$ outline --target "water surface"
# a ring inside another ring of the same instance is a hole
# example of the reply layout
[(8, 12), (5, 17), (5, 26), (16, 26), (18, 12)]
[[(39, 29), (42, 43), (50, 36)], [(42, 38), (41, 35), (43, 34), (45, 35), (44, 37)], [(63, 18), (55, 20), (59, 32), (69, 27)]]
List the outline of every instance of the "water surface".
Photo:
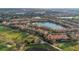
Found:
[(60, 25), (54, 23), (46, 22), (36, 22), (34, 23), (33, 24), (33, 25), (41, 27), (45, 27), (53, 29), (64, 29), (64, 27)]

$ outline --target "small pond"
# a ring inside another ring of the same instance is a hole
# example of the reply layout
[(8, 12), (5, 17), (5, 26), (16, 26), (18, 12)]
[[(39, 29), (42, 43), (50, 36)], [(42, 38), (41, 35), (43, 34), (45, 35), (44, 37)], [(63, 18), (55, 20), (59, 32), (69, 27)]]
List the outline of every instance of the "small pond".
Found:
[(58, 29), (56, 30), (61, 29), (66, 29), (62, 26), (54, 23), (48, 22), (36, 22), (34, 23), (33, 24), (33, 25), (41, 27), (46, 27), (52, 29)]

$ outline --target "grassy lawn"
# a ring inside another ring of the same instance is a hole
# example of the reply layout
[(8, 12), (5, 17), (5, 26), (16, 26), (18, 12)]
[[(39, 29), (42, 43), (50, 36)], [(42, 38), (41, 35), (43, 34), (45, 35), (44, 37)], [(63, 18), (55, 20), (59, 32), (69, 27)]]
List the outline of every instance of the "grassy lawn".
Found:
[[(13, 45), (13, 42), (18, 42), (18, 41), (23, 39), (23, 37), (25, 37), (28, 35), (26, 32), (24, 33), (24, 32), (17, 31), (10, 28), (7, 28), (8, 27), (0, 26), (0, 49), (2, 51), (3, 50), (4, 51), (4, 50), (9, 50), (9, 47), (8, 46), (9, 46), (9, 44), (13, 46), (15, 46)], [(10, 43), (8, 44), (8, 43)]]
[(20, 33), (16, 33), (12, 31), (7, 31), (9, 30), (6, 31), (4, 30), (0, 32), (0, 35), (2, 35), (8, 39), (13, 39), (17, 37), (19, 34), (20, 36)]
[(73, 42), (69, 42), (67, 43), (60, 43), (58, 47), (64, 50), (65, 51), (79, 51), (79, 43), (74, 42), (76, 43)]
[(58, 51), (56, 49), (52, 47), (47, 44), (31, 44), (27, 46), (26, 50), (31, 51)]
[[(29, 34), (25, 32), (22, 32), (17, 30), (13, 30), (14, 29), (8, 28), (8, 27), (0, 26), (0, 51), (7, 51), (8, 50), (8, 51), (15, 51), (15, 50), (20, 50), (21, 49), (23, 51), (23, 50), (31, 50), (31, 51), (35, 49), (43, 51), (46, 50), (46, 51), (57, 51), (56, 49), (50, 46), (48, 44), (41, 44), (39, 43), (40, 41), (39, 39), (41, 39), (37, 36), (32, 34)], [(22, 48), (19, 47), (22, 47)], [(23, 46), (23, 45), (25, 45)], [(24, 48), (22, 49), (22, 48)]]
[[(40, 38), (36, 36), (28, 33), (15, 30), (13, 30), (13, 29), (2, 26), (0, 26), (0, 51), (13, 50), (17, 50), (17, 46), (21, 47), (24, 43), (25, 44), (29, 43), (29, 44), (33, 42), (31, 41), (35, 41), (33, 43), (37, 42), (39, 39)], [(26, 45), (25, 48), (27, 47)], [(27, 42), (24, 42), (25, 41)], [(23, 48), (23, 50), (24, 50), (24, 49)]]
[(1, 26), (0, 27), (0, 35), (4, 36), (5, 38), (13, 40), (11, 39), (18, 39), (16, 38), (22, 39), (24, 35), (28, 34), (23, 32), (13, 30), (9, 28)]

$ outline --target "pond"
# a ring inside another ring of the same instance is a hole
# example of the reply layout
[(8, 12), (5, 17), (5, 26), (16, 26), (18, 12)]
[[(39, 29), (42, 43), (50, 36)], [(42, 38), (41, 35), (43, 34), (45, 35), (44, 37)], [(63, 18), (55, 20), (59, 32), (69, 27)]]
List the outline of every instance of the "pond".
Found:
[(34, 23), (33, 24), (33, 25), (41, 27), (46, 27), (52, 29), (58, 29), (56, 30), (61, 29), (66, 29), (62, 26), (54, 23), (48, 22), (36, 22)]

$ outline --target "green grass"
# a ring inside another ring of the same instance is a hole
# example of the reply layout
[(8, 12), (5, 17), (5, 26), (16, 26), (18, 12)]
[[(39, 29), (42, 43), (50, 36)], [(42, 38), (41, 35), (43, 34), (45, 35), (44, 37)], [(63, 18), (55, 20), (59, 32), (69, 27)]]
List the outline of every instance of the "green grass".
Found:
[[(39, 37), (25, 32), (22, 32), (22, 31), (15, 30), (8, 27), (0, 26), (0, 51), (6, 51), (6, 50), (16, 50), (17, 49), (17, 46), (20, 46), (21, 47), (22, 44), (26, 43), (27, 44), (28, 41), (30, 44), (33, 40), (38, 40), (39, 38)], [(8, 45), (11, 45), (12, 47), (8, 47)], [(27, 40), (27, 42), (24, 42), (25, 41)], [(38, 42), (36, 41), (36, 42)], [(23, 50), (25, 50), (23, 49)], [(23, 42), (24, 42), (24, 43)], [(35, 43), (35, 42), (34, 42)], [(17, 44), (17, 45), (16, 45)], [(27, 46), (26, 46), (27, 47)]]
[(0, 27), (0, 35), (3, 35), (5, 38), (10, 39), (17, 39), (15, 38), (20, 37), (21, 40), (21, 36), (22, 37), (24, 33), (22, 32), (15, 31), (9, 28), (8, 28), (1, 26)]
[[(51, 47), (51, 46), (49, 46), (48, 44), (41, 44), (39, 43), (40, 40), (39, 41), (40, 37), (37, 36), (32, 34), (29, 34), (25, 32), (19, 31), (18, 30), (15, 30), (8, 27), (0, 26), (0, 51), (15, 51), (15, 50), (20, 50), (20, 47), (22, 47), (24, 45), (24, 48), (22, 49), (21, 50), (29, 50), (29, 49), (38, 48), (38, 49), (41, 49), (42, 48), (42, 49), (45, 49), (49, 51), (56, 51), (56, 49)], [(24, 44), (25, 44), (25, 45)]]
[(66, 43), (60, 43), (58, 47), (64, 50), (65, 51), (79, 51), (79, 43), (75, 42), (70, 42)]
[[(27, 46), (26, 49), (27, 50), (34, 49), (32, 48), (37, 48), (40, 49), (38, 48), (42, 49), (40, 48), (45, 49), (48, 51), (58, 51), (56, 49), (52, 47), (47, 44), (31, 44)], [(41, 49), (40, 51), (42, 51)]]

